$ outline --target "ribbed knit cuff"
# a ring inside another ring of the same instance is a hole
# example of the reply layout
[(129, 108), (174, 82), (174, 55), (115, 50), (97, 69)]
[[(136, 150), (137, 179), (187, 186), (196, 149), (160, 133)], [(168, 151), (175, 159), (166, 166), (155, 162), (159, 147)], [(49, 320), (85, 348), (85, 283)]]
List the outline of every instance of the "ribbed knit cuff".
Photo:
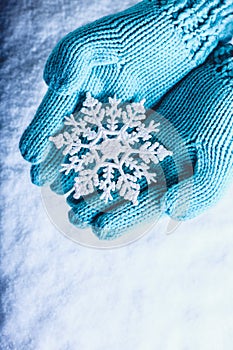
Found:
[(198, 65), (202, 63), (203, 54), (202, 51), (206, 51), (210, 53), (217, 45), (221, 41), (229, 41), (233, 35), (233, 4), (232, 0), (177, 0), (179, 1), (171, 0), (144, 0), (147, 2), (154, 4), (155, 8), (161, 7), (164, 9), (164, 13), (170, 17), (175, 28), (190, 51), (190, 55), (194, 58)]
[(213, 64), (216, 68), (217, 72), (221, 72), (223, 78), (227, 80), (230, 84), (232, 87), (233, 83), (233, 45), (231, 44), (227, 44), (214, 51), (212, 55), (211, 54)]

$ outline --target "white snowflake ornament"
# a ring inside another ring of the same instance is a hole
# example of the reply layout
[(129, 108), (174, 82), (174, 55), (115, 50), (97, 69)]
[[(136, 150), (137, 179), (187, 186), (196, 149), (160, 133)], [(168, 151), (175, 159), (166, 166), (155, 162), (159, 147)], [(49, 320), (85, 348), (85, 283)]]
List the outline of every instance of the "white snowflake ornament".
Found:
[(112, 193), (117, 190), (120, 196), (136, 205), (138, 204), (138, 196), (140, 192), (140, 187), (139, 180), (143, 177), (146, 179), (147, 183), (156, 182), (156, 173), (151, 170), (152, 165), (158, 163), (168, 156), (172, 156), (173, 153), (157, 142), (153, 143), (150, 141), (154, 133), (157, 133), (159, 124), (151, 121), (147, 127), (142, 121), (146, 118), (144, 103), (145, 99), (138, 103), (130, 103), (122, 105), (120, 100), (113, 98), (109, 98), (109, 103), (104, 105), (88, 93), (86, 99), (80, 112), (65, 118), (65, 125), (67, 129), (62, 133), (54, 137), (50, 137), (50, 141), (54, 143), (58, 149), (62, 149), (63, 154), (69, 156), (69, 163), (62, 164), (61, 172), (65, 172), (67, 176), (71, 170), (79, 174), (74, 179), (74, 198), (78, 199), (82, 196), (92, 193), (97, 189), (101, 191), (101, 198), (107, 202), (113, 200)]

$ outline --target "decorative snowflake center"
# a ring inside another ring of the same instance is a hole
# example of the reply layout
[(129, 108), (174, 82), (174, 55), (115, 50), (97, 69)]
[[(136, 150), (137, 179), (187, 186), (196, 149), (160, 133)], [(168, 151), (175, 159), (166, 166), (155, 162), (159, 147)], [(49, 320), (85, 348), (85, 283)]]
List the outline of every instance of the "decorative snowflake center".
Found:
[(123, 146), (121, 141), (117, 139), (108, 139), (104, 141), (103, 141), (99, 147), (98, 150), (100, 150), (106, 160), (109, 159), (118, 159), (119, 155), (119, 150), (123, 150), (122, 148)]
[(106, 203), (113, 199), (113, 195), (117, 190), (120, 196), (136, 205), (138, 204), (138, 198), (140, 191), (140, 179), (145, 178), (148, 184), (152, 182), (156, 182), (156, 173), (151, 170), (152, 166), (163, 160), (166, 156), (172, 156), (172, 152), (168, 151), (165, 147), (157, 142), (152, 142), (152, 137), (159, 131), (158, 127), (160, 123), (155, 123), (153, 120), (146, 124), (142, 122), (146, 117), (144, 105), (145, 99), (139, 103), (130, 103), (119, 106), (122, 101), (115, 98), (109, 98), (109, 103), (104, 105), (88, 93), (86, 99), (80, 112), (65, 118), (64, 124), (68, 127), (63, 133), (49, 139), (54, 143), (58, 149), (62, 149), (63, 154), (67, 156), (66, 162), (62, 166), (61, 171), (68, 175), (71, 170), (78, 174), (74, 179), (74, 198), (79, 198), (94, 192), (96, 188), (102, 192), (101, 197)]

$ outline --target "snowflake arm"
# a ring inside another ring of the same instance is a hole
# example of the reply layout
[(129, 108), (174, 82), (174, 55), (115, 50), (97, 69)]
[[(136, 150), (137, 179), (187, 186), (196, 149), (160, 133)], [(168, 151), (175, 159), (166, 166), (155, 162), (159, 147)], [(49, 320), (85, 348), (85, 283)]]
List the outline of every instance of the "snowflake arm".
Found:
[(116, 184), (114, 181), (114, 167), (109, 164), (103, 170), (103, 180), (97, 182), (97, 184), (99, 187), (99, 189), (103, 191), (101, 196), (100, 198), (106, 201), (104, 202), (107, 203), (108, 203), (109, 199), (111, 202), (112, 198), (113, 200), (111, 192), (116, 190)]

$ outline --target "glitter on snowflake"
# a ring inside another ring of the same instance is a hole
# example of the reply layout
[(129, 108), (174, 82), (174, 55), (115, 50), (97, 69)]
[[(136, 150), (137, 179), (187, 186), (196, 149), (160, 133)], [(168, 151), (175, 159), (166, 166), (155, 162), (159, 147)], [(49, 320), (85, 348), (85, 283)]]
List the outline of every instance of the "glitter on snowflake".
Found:
[(107, 202), (113, 200), (112, 193), (117, 190), (120, 196), (136, 205), (140, 190), (139, 180), (143, 177), (146, 179), (147, 183), (156, 182), (156, 173), (151, 170), (152, 166), (158, 163), (168, 156), (172, 156), (172, 152), (167, 150), (165, 147), (157, 142), (153, 143), (150, 141), (153, 135), (159, 131), (158, 127), (159, 123), (152, 121), (147, 126), (142, 122), (146, 117), (144, 104), (145, 99), (138, 103), (121, 104), (121, 100), (115, 98), (109, 98), (109, 103), (104, 105), (88, 93), (86, 99), (80, 112), (75, 115), (71, 115), (65, 118), (66, 131), (50, 139), (58, 149), (62, 149), (64, 155), (69, 155), (69, 163), (63, 164), (61, 171), (68, 175), (71, 170), (79, 174), (74, 180), (74, 197), (76, 199), (94, 192), (97, 189), (101, 191), (101, 198)]

